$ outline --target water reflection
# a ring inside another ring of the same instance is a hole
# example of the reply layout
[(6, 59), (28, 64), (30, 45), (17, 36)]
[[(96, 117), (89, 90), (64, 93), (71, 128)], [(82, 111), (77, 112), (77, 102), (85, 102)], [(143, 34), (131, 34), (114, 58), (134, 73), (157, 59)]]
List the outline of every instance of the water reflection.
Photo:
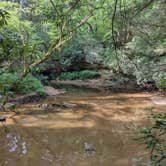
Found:
[[(47, 99), (39, 103), (33, 103), (21, 106), (18, 110), (19, 114), (15, 115), (12, 119), (8, 120), (6, 126), (7, 130), (4, 130), (4, 126), (0, 127), (1, 136), (0, 139), (0, 165), (15, 166), (63, 166), (126, 166), (137, 166), (139, 162), (139, 151), (142, 155), (142, 147), (137, 145), (133, 140), (135, 136), (135, 131), (146, 122), (145, 116), (150, 112), (144, 110), (145, 108), (154, 106), (150, 99), (151, 95), (143, 93), (129, 93), (131, 94), (121, 93), (108, 95), (97, 92), (93, 92), (89, 91), (85, 93), (77, 91), (72, 91), (71, 93), (67, 93), (60, 96), (56, 99)], [(77, 107), (71, 108), (65, 108), (58, 106), (65, 102), (68, 103), (73, 103), (77, 105)], [(41, 104), (46, 104), (50, 107), (40, 107)], [(156, 111), (159, 109), (155, 106)], [(49, 105), (55, 105), (52, 107)], [(164, 109), (161, 106), (160, 109)]]
[(18, 144), (18, 140), (16, 136), (12, 136), (11, 134), (7, 134), (7, 138), (9, 143), (8, 142), (9, 152), (15, 152), (16, 151), (18, 147), (17, 142)]

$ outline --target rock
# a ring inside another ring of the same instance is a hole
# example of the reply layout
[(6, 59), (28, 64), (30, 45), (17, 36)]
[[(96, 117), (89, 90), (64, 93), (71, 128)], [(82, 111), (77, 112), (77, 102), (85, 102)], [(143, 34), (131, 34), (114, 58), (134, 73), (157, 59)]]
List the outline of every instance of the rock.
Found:
[(38, 106), (42, 108), (44, 108), (48, 107), (48, 104), (39, 104)]
[(37, 101), (41, 100), (42, 97), (36, 92), (32, 92), (30, 93), (25, 95), (19, 96), (15, 98), (10, 100), (10, 102), (24, 104), (31, 102)]
[(4, 105), (0, 104), (0, 111), (5, 111), (5, 109)]
[(93, 155), (96, 151), (93, 144), (90, 144), (86, 142), (84, 143), (84, 147), (86, 154), (91, 155)]
[(92, 144), (90, 144), (86, 142), (84, 143), (85, 151), (97, 151), (94, 149), (94, 145)]
[(44, 109), (51, 108), (53, 106), (49, 104), (39, 104), (39, 108), (40, 107)]
[(62, 93), (64, 93), (64, 91), (56, 89), (50, 86), (45, 86), (44, 88), (48, 96), (56, 96)]
[(16, 104), (14, 103), (7, 103), (5, 106), (5, 108), (12, 110), (16, 108)]
[(78, 106), (76, 104), (64, 102), (62, 105), (63, 107), (68, 108), (74, 108)]
[[(37, 106), (45, 110), (47, 110), (57, 108), (62, 108), (63, 110), (64, 106), (61, 104), (55, 104), (57, 103), (53, 104), (49, 104), (45, 103), (44, 104), (40, 104)], [(60, 112), (58, 110), (55, 111)], [(65, 108), (66, 108), (66, 107), (65, 106)]]
[(148, 81), (144, 83), (142, 87), (142, 90), (149, 91), (150, 92), (157, 89), (156, 85), (154, 81)]
[(4, 117), (0, 117), (0, 122), (6, 122), (6, 118)]
[(166, 107), (166, 98), (165, 97), (155, 96), (153, 97), (151, 97), (152, 102), (158, 105), (163, 105), (164, 106), (165, 105)]

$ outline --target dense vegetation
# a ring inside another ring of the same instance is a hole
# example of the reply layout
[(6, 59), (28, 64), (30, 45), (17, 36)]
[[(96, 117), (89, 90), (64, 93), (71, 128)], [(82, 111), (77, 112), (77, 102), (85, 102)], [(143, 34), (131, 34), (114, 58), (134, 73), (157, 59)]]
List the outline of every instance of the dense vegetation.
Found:
[[(145, 1), (135, 0), (131, 1), (123, 0), (114, 0), (96, 1), (92, 2), (87, 0), (79, 1), (65, 0), (67, 1), (54, 1), (20, 0), (16, 1), (2, 0), (0, 3), (0, 62), (1, 82), (3, 83), (5, 77), (8, 88), (2, 87), (1, 92), (5, 90), (10, 91), (17, 91), (19, 83), (30, 73), (34, 76), (40, 75), (41, 71), (46, 67), (57, 62), (61, 65), (61, 72), (75, 70), (82, 70), (80, 66), (84, 62), (91, 64), (102, 64), (110, 69), (110, 71), (116, 71), (117, 74), (122, 73), (129, 76), (133, 75), (140, 86), (149, 81), (154, 82), (160, 89), (165, 89), (166, 85), (166, 67), (165, 63), (166, 47), (165, 16), (166, 12), (165, 7), (165, 1), (161, 0), (151, 0)], [(35, 89), (34, 87), (29, 89)]]
[[(126, 79), (134, 78), (139, 86), (147, 85), (150, 82), (159, 89), (166, 91), (166, 0), (160, 0), (89, 0), (19, 0), (0, 0), (0, 95), (6, 95), (10, 93), (19, 94), (37, 91), (40, 95), (44, 95), (44, 84), (49, 83), (49, 79), (56, 79), (65, 80), (97, 78), (99, 75), (97, 70), (105, 69), (112, 74), (112, 79), (120, 82), (121, 76), (128, 78)], [(165, 135), (165, 115), (157, 115), (152, 118), (156, 120), (153, 127), (142, 131), (143, 138), (146, 142), (147, 146), (155, 155), (152, 154), (152, 161), (157, 164), (165, 160), (165, 144), (162, 139)]]
[(157, 114), (152, 114), (148, 117), (151, 121), (152, 119), (153, 124), (151, 127), (145, 128), (141, 130), (140, 131), (140, 138), (136, 140), (145, 144), (146, 149), (148, 149), (150, 153), (150, 161), (149, 165), (161, 165), (161, 166), (165, 165), (166, 161), (166, 145), (165, 141), (166, 131), (166, 114), (164, 113), (161, 113)]

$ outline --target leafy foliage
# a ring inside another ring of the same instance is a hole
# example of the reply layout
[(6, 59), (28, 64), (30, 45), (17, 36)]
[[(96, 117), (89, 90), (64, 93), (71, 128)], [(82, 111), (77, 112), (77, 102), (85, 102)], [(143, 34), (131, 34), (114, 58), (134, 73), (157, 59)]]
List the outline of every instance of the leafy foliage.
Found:
[[(29, 92), (34, 91), (38, 92), (42, 96), (46, 94), (44, 90), (44, 88), (40, 81), (41, 80), (39, 80), (30, 74), (21, 81), (18, 86), (17, 89), (13, 89), (15, 93), (25, 94)], [(18, 73), (3, 73), (2, 75), (1, 73), (0, 82), (0, 92), (1, 94), (5, 94), (10, 91), (11, 91), (11, 88), (13, 84), (17, 79), (18, 77)]]
[(165, 79), (161, 80), (158, 84), (158, 87), (161, 89), (166, 90), (166, 80)]
[(5, 25), (7, 25), (7, 19), (11, 18), (10, 17), (9, 13), (4, 10), (0, 9), (0, 28)]
[(150, 152), (150, 155), (151, 165), (157, 165), (164, 166), (164, 165), (166, 162), (166, 140), (165, 142), (166, 134), (166, 115), (165, 113), (161, 113), (159, 114), (153, 114), (149, 117), (153, 122), (153, 123), (152, 127), (142, 129), (140, 132), (141, 136), (138, 140), (139, 141), (144, 143), (146, 147)]
[[(160, 88), (165, 89), (164, 81), (166, 77), (165, 72), (166, 54), (165, 45), (166, 47), (165, 21), (165, 2), (161, 0), (160, 1), (150, 0), (145, 1), (141, 0), (107, 0), (95, 1), (85, 0), (81, 1), (65, 0), (66, 1), (56, 0), (47, 1), (39, 0), (13, 1), (2, 0), (0, 3), (1, 8), (0, 13), (0, 66), (3, 71), (22, 73), (17, 82), (18, 82), (29, 73), (37, 70), (37, 66), (45, 61), (52, 55), (52, 61), (59, 61), (63, 67), (78, 64), (84, 61), (92, 63), (102, 63), (110, 67), (110, 69), (114, 69), (127, 75), (132, 75), (137, 78), (137, 83), (141, 85), (150, 80), (155, 81)], [(48, 66), (50, 65), (50, 61), (48, 61)]]

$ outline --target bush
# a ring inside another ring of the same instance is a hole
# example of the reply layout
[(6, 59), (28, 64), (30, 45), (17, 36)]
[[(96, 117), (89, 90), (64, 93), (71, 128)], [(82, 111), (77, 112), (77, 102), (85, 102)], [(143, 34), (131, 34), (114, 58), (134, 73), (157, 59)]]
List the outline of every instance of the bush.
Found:
[(145, 128), (141, 130), (140, 131), (140, 138), (136, 139), (140, 142), (144, 143), (145, 146), (148, 151), (149, 151), (150, 155), (150, 165), (160, 166), (164, 166), (166, 162), (166, 140), (165, 142), (166, 134), (166, 113), (159, 113), (157, 114), (151, 114), (151, 116), (149, 117), (153, 122), (154, 123), (150, 126), (152, 127)]
[(68, 72), (62, 73), (58, 78), (58, 79), (63, 80), (69, 80), (82, 79), (80, 80), (89, 79), (96, 78), (100, 76), (101, 75), (97, 72), (96, 71), (84, 70), (85, 71), (80, 71)]
[(160, 81), (158, 85), (159, 89), (161, 89), (165, 91), (166, 91), (166, 79), (164, 79)]
[[(42, 86), (41, 81), (34, 77), (34, 76), (30, 74), (22, 80), (18, 86), (18, 87), (15, 91), (14, 89), (14, 93), (25, 94), (32, 91), (36, 91), (37, 92), (42, 96), (46, 95), (46, 93), (45, 93), (43, 85)], [(17, 79), (18, 78), (18, 74), (16, 73), (3, 73), (2, 75), (1, 73), (0, 80), (0, 93), (5, 94), (9, 92), (10, 91), (13, 84)]]

